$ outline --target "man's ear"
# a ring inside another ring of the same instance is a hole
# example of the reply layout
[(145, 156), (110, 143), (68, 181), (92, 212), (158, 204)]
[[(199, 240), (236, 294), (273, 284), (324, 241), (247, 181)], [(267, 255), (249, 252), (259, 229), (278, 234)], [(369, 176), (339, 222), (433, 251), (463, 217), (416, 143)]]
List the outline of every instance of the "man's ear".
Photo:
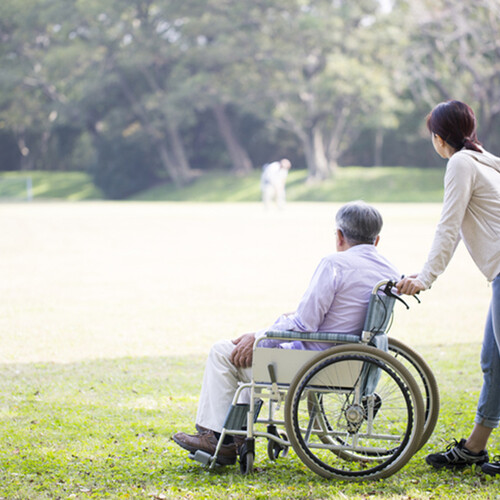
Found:
[(342, 246), (345, 241), (345, 238), (342, 231), (339, 229), (337, 229), (336, 232), (337, 240), (339, 245)]
[(376, 240), (375, 238), (374, 246), (377, 246), (380, 240), (380, 235), (377, 235)]

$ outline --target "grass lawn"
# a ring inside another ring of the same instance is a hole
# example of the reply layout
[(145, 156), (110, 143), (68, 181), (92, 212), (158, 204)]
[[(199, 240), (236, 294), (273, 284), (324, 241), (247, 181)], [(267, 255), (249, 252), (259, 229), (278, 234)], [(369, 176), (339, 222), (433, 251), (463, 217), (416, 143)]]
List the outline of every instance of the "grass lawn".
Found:
[[(335, 177), (319, 184), (306, 182), (307, 174), (306, 170), (291, 170), (287, 180), (287, 197), (289, 201), (326, 202), (339, 202), (360, 199), (373, 202), (438, 202), (442, 201), (444, 168), (377, 167), (373, 168), (351, 167), (343, 167), (338, 169)], [(211, 171), (198, 178), (189, 185), (179, 190), (170, 184), (161, 184), (153, 188), (134, 195), (131, 199), (142, 201), (242, 202), (260, 201), (260, 170), (257, 169), (247, 176), (235, 176), (223, 171)], [(102, 198), (102, 193), (93, 185), (89, 176), (82, 172), (60, 172), (37, 171), (33, 172), (5, 172), (0, 175), (0, 200), (25, 200), (27, 196), (27, 181), (31, 182), (32, 187), (31, 194), (34, 200), (63, 200), (72, 201), (95, 200)]]
[(93, 200), (102, 198), (102, 194), (92, 183), (89, 176), (82, 172), (58, 172), (36, 171), (22, 172), (24, 171), (17, 171), (13, 172), (2, 172), (0, 176), (0, 200), (12, 200), (23, 201), (28, 198), (37, 199), (61, 199), (72, 201)]
[[(306, 182), (307, 170), (291, 170), (287, 179), (287, 197), (288, 201), (327, 202), (343, 202), (358, 199), (374, 202), (390, 201), (395, 202), (438, 202), (442, 201), (444, 168), (377, 167), (373, 168), (353, 167), (344, 167), (338, 169), (334, 177), (319, 184)], [(223, 172), (210, 172), (197, 179), (190, 185), (180, 190), (168, 185), (162, 185), (133, 196), (138, 200), (188, 201), (207, 202), (219, 201), (234, 202), (250, 202), (260, 200), (260, 170), (256, 170), (246, 177), (235, 177)]]
[[(448, 270), (423, 297), (420, 305), (411, 299), (409, 312), (399, 306), (391, 333), (423, 353), (433, 369), (441, 387), (442, 409), (437, 429), (428, 443), (403, 470), (384, 481), (355, 484), (323, 480), (303, 466), (292, 451), (288, 457), (272, 464), (267, 457), (264, 443), (259, 443), (256, 462), (257, 474), (242, 478), (235, 466), (210, 472), (185, 459), (187, 455), (169, 439), (176, 430), (192, 431), (206, 351), (216, 339), (228, 338), (269, 325), (280, 313), (295, 308), (320, 257), (333, 250), (334, 216), (338, 203), (291, 203), (282, 211), (266, 211), (257, 203), (222, 204), (133, 202), (43, 203), (1, 204), (0, 315), (0, 425), (3, 445), (0, 449), (0, 498), (400, 498), (497, 498), (499, 483), (469, 469), (456, 473), (434, 473), (423, 461), (424, 455), (469, 432), (481, 381), (478, 362), (482, 330), (491, 290), (461, 246)], [(379, 204), (385, 223), (380, 248), (406, 274), (417, 271), (425, 259), (439, 214), (440, 204)], [(498, 434), (491, 439), (491, 454), (500, 449)]]

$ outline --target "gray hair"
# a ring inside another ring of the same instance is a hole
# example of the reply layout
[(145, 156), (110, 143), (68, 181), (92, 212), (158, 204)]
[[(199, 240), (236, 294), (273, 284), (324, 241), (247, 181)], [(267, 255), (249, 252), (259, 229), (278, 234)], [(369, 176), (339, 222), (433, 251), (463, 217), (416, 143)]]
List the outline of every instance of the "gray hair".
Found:
[(339, 209), (336, 215), (336, 223), (337, 227), (343, 234), (346, 239), (351, 245), (364, 244), (374, 244), (376, 239), (382, 228), (383, 222), (382, 217), (378, 210), (372, 206), (362, 201), (355, 201), (346, 204)]

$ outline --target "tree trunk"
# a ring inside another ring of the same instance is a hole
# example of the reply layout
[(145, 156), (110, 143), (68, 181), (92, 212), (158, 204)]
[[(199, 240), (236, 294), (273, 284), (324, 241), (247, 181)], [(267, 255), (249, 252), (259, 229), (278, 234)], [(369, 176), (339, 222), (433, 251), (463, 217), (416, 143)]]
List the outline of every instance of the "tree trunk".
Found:
[(190, 179), (179, 167), (172, 159), (172, 157), (169, 153), (164, 142), (165, 141), (157, 140), (155, 145), (156, 145), (159, 154), (160, 160), (165, 170), (176, 187), (180, 187), (187, 184)]
[[(329, 137), (327, 151), (327, 156), (333, 173), (338, 165), (338, 159), (342, 152), (341, 146), (343, 137), (345, 136), (348, 122), (348, 104), (340, 103), (334, 114), (336, 118), (334, 126)], [(350, 143), (353, 143), (351, 138)]]
[(157, 147), (161, 162), (165, 170), (174, 184), (178, 187), (185, 185), (193, 178), (193, 174), (190, 169), (181, 141), (176, 128), (167, 122), (166, 125), (167, 133), (172, 144), (173, 152), (169, 151), (163, 133), (152, 126), (147, 112), (137, 98), (128, 84), (125, 77), (121, 74), (120, 84), (125, 96), (130, 103), (138, 119), (146, 131), (152, 143)]
[(321, 128), (317, 125), (315, 125), (305, 133), (303, 137), (303, 141), (308, 171), (308, 181), (320, 181), (330, 177), (333, 172), (327, 158), (324, 146)]
[(382, 166), (382, 151), (384, 139), (384, 131), (382, 128), (378, 128), (375, 132), (374, 151), (374, 157), (373, 166)]
[(179, 133), (177, 126), (167, 122), (167, 132), (169, 137), (172, 155), (177, 166), (176, 170), (181, 184), (185, 184), (190, 181), (191, 181), (195, 174), (191, 169), (188, 161), (184, 146)]
[[(179, 133), (178, 127), (165, 117), (165, 129), (169, 140), (169, 144), (168, 152), (165, 145), (159, 146), (160, 157), (167, 171), (171, 172), (170, 176), (177, 179), (176, 184), (183, 185), (189, 182), (196, 174), (191, 170), (182, 140)], [(152, 72), (143, 66), (139, 66), (139, 70), (144, 75), (148, 82), (152, 91), (156, 93), (164, 93), (165, 89), (161, 87), (157, 79)]]
[(20, 166), (20, 170), (34, 170), (34, 156), (30, 150), (27, 146), (26, 141), (26, 135), (24, 129), (20, 130), (16, 130), (16, 140), (19, 151), (21, 153)]
[(41, 167), (44, 170), (49, 170), (54, 169), (60, 170), (60, 166), (57, 162), (52, 163), (51, 158), (48, 158), (49, 147), (50, 135), (51, 137), (50, 131), (44, 130), (41, 135), (40, 141), (39, 154), (40, 163), (39, 168)]
[(236, 137), (226, 112), (224, 105), (219, 103), (212, 107), (220, 132), (225, 144), (231, 160), (234, 171), (239, 174), (246, 174), (253, 170), (252, 163), (247, 153)]

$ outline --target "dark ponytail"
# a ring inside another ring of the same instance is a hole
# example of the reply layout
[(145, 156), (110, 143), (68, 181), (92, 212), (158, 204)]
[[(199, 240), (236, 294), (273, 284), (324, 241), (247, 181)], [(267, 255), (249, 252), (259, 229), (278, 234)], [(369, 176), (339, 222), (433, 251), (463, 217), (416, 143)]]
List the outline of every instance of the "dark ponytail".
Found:
[(474, 141), (469, 137), (465, 137), (463, 140), (463, 147), (466, 149), (473, 150), (478, 152), (482, 152), (478, 147), (480, 144), (478, 140)]
[(451, 100), (437, 105), (427, 117), (427, 126), (430, 132), (439, 136), (451, 146), (458, 151), (464, 148), (478, 152), (483, 152), (480, 148), (481, 144), (477, 138), (476, 129), (476, 119), (473, 110), (466, 104), (455, 100)]

